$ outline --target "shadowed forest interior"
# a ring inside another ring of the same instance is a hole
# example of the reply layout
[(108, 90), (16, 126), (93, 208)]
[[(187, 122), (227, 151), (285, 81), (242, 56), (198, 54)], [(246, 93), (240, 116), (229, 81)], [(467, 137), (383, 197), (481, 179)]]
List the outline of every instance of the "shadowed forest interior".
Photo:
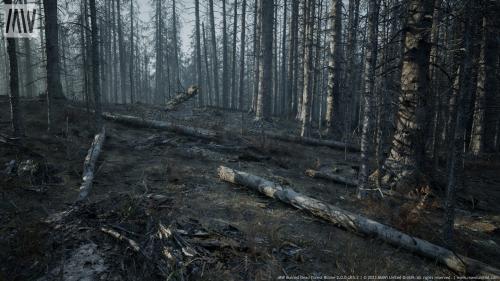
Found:
[(4, 0), (0, 24), (0, 280), (245, 280), (408, 279), (472, 277), (500, 280), (500, 1), (492, 0)]

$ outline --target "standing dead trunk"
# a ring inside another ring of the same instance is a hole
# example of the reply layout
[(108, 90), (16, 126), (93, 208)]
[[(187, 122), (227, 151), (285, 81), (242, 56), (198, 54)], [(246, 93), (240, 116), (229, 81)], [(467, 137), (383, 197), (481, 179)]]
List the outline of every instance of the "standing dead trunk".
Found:
[(288, 111), (287, 112), (288, 116), (296, 116), (297, 104), (296, 106), (297, 77), (298, 53), (298, 23), (299, 1), (292, 1), (291, 21), (290, 26), (290, 53), (288, 59), (288, 72), (287, 70), (288, 77), (286, 85), (286, 89), (287, 93), (286, 95)]
[(26, 93), (28, 97), (34, 97), (35, 93), (35, 85), (33, 69), (32, 54), (31, 42), (30, 39), (24, 39), (23, 41), (24, 45), (25, 57), (25, 70), (26, 72), (25, 77), (25, 81)]
[(130, 0), (130, 42), (129, 63), (129, 69), (130, 91), (130, 103), (133, 104), (134, 102), (134, 9), (133, 0)]
[(405, 31), (404, 52), (401, 79), (401, 91), (399, 99), (399, 106), (396, 124), (396, 130), (394, 135), (390, 154), (385, 164), (390, 173), (398, 177), (414, 175), (416, 171), (421, 171), (423, 167), (424, 149), (424, 129), (427, 108), (425, 102), (428, 96), (429, 82), (428, 72), (429, 70), (429, 58), (430, 54), (429, 33), (432, 23), (432, 0), (411, 0), (408, 5), (408, 16)]
[(206, 104), (211, 105), (213, 105), (213, 98), (211, 82), (210, 67), (208, 55), (208, 48), (206, 36), (204, 23), (202, 21), (202, 30), (203, 42), (204, 48), (203, 46), (204, 51), (205, 63), (206, 79), (208, 95), (206, 100)]
[(231, 82), (231, 97), (230, 108), (237, 109), (236, 96), (236, 61), (237, 57), (236, 53), (237, 33), (237, 11), (238, 1), (236, 0), (234, 2), (233, 34), (232, 47), (232, 61), (231, 59), (232, 64), (231, 71), (232, 71)]
[[(9, 85), (10, 93), (9, 91), (11, 118), (11, 126), (15, 137), (22, 137), (24, 134), (21, 109), (19, 102), (19, 87), (18, 70), (18, 66), (16, 49), (15, 38), (7, 38), (7, 51), (9, 59), (9, 67), (10, 71), (9, 80)], [(12, 0), (5, 0), (4, 3), (7, 4), (12, 4)]]
[(261, 43), (260, 44), (261, 48), (260, 53), (261, 54), (259, 90), (257, 98), (256, 119), (266, 119), (270, 117), (271, 102), (272, 92), (273, 70), (272, 71), (273, 61), (273, 49), (272, 51), (273, 43), (274, 9), (274, 0), (260, 0), (261, 14), (261, 20), (262, 30), (260, 38)]
[[(196, 61), (196, 75), (197, 87), (203, 92), (207, 90), (209, 89), (203, 89), (202, 82), (202, 68), (201, 51), (200, 28), (200, 19), (199, 4), (199, 0), (195, 0), (195, 37), (196, 43), (195, 41)], [(198, 94), (198, 106), (203, 106), (203, 99), (202, 94)]]
[(315, 0), (307, 0), (304, 6), (304, 12), (306, 23), (305, 39), (304, 61), (303, 59), (304, 71), (304, 82), (302, 99), (301, 114), (301, 119), (302, 123), (301, 128), (301, 137), (308, 137), (310, 134), (310, 110), (311, 112), (310, 104), (312, 97), (313, 91), (312, 87), (313, 73), (313, 59), (314, 37), (315, 8), (316, 4)]
[(341, 93), (340, 91), (341, 67), (342, 20), (342, 0), (333, 0), (331, 5), (330, 18), (330, 28), (331, 36), (329, 45), (328, 78), (328, 88), (326, 104), (326, 113), (325, 117), (326, 121), (326, 129), (329, 134), (333, 133), (337, 134), (340, 133), (340, 124), (341, 120), (339, 120), (340, 114), (336, 113), (339, 110)]
[(209, 0), (209, 11), (211, 36), (212, 52), (212, 60), (213, 72), (214, 90), (215, 106), (220, 106), (219, 95), (220, 97), (219, 86), (219, 69), (217, 55), (217, 46), (215, 30), (214, 7), (214, 5), (213, 0)]
[(363, 98), (364, 102), (364, 106), (361, 141), (361, 164), (359, 176), (358, 197), (364, 197), (368, 186), (369, 166), (372, 155), (373, 147), (373, 127), (374, 111), (375, 77), (375, 70), (377, 61), (378, 33), (379, 0), (370, 0), (368, 9), (368, 36), (364, 66), (364, 74), (365, 86)]
[(126, 92), (126, 69), (125, 54), (125, 50), (123, 34), (123, 30), (121, 16), (121, 8), (120, 1), (122, 0), (116, 0), (117, 2), (117, 10), (118, 32), (118, 43), (119, 47), (120, 69), (120, 82), (122, 99), (122, 103), (126, 104), (127, 103)]
[(95, 124), (96, 130), (101, 130), (102, 124), (102, 119), (101, 112), (102, 114), (101, 103), (100, 87), (99, 72), (99, 41), (98, 34), (97, 21), (96, 0), (90, 0), (91, 28), (92, 40), (92, 64), (93, 68), (92, 72), (94, 101), (95, 111)]
[(241, 25), (240, 52), (240, 61), (239, 68), (240, 72), (239, 75), (239, 79), (238, 110), (244, 110), (244, 94), (245, 84), (244, 86), (245, 78), (245, 49), (246, 45), (245, 44), (246, 40), (245, 36), (246, 26), (246, 0), (243, 0), (242, 5)]
[(227, 46), (228, 42), (227, 37), (227, 27), (226, 4), (226, 0), (222, 0), (222, 20), (223, 24), (222, 33), (223, 40), (222, 41), (222, 61), (223, 67), (222, 72), (223, 70), (222, 77), (222, 108), (229, 108), (228, 83), (228, 61)]
[(53, 103), (54, 99), (64, 99), (60, 77), (60, 63), (58, 29), (57, 0), (44, 0), (45, 22), (45, 32), (46, 38), (45, 43), (47, 59), (46, 69), (47, 73), (47, 93), (46, 91), (48, 114), (47, 118), (48, 126), (48, 132), (53, 131), (53, 127), (55, 119), (53, 115)]

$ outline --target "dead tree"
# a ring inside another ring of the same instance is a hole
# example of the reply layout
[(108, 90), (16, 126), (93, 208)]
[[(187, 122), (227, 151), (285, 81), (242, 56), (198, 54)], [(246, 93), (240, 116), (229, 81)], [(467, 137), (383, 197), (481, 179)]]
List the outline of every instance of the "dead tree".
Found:
[[(341, 67), (342, 60), (341, 56), (342, 48), (341, 44), (342, 36), (342, 0), (333, 0), (331, 5), (330, 18), (330, 30), (331, 34), (330, 36), (328, 66), (328, 88), (326, 104), (326, 113), (325, 117), (326, 121), (326, 129), (328, 133), (332, 133), (332, 130), (339, 134), (339, 124), (341, 120), (339, 120), (340, 114), (335, 112), (340, 109), (340, 104), (339, 100), (341, 95), (340, 91)], [(334, 125), (338, 130), (333, 130)]]
[(270, 115), (272, 90), (273, 72), (272, 68), (273, 64), (273, 53), (272, 46), (273, 48), (274, 16), (274, 0), (259, 0), (261, 12), (260, 13), (261, 20), (260, 20), (262, 28), (260, 39), (260, 68), (259, 89), (257, 97), (256, 116), (257, 120), (270, 118)]
[(332, 205), (296, 192), (292, 189), (276, 184), (258, 176), (235, 170), (221, 165), (218, 170), (218, 175), (220, 179), (234, 184), (242, 185), (259, 192), (269, 197), (274, 198), (283, 202), (289, 204), (298, 209), (303, 210), (355, 233), (371, 237), (376, 237), (390, 244), (410, 251), (438, 262), (457, 272), (463, 274), (485, 276), (496, 278), (500, 278), (500, 270), (476, 260), (463, 256), (457, 254), (452, 251), (419, 238), (404, 233), (396, 229), (378, 222), (342, 209)]
[[(14, 38), (7, 38), (7, 52), (9, 59), (9, 85), (10, 93), (9, 91), (11, 118), (11, 126), (15, 137), (22, 137), (24, 134), (23, 125), (22, 114), (19, 102), (19, 86), (18, 69), (18, 65), (16, 49), (16, 43)], [(12, 4), (12, 0), (5, 0), (5, 4)]]
[(301, 137), (309, 137), (310, 133), (310, 113), (311, 109), (310, 107), (313, 91), (312, 85), (313, 83), (313, 58), (314, 36), (315, 8), (316, 4), (315, 0), (306, 0), (304, 7), (304, 12), (306, 24), (305, 39), (305, 46), (303, 64), (303, 71), (304, 77), (303, 81), (304, 85), (303, 88), (301, 112)]
[(47, 87), (46, 92), (48, 113), (47, 118), (49, 132), (53, 130), (54, 121), (53, 103), (55, 99), (64, 99), (60, 77), (60, 63), (58, 31), (59, 31), (57, 9), (57, 0), (43, 0), (44, 5), (45, 31), (45, 38), (46, 36), (45, 44), (47, 59), (46, 65), (47, 77)]
[[(78, 196), (77, 201), (81, 201), (85, 200), (88, 196), (92, 187), (94, 176), (95, 178), (95, 170), (97, 161), (103, 147), (106, 134), (104, 125), (101, 129), (100, 133), (96, 134), (90, 148), (89, 149), (84, 162), (82, 175), (83, 181), (80, 187)], [(90, 3), (90, 4), (92, 8), (92, 3)], [(92, 2), (93, 0), (89, 0)]]
[(372, 155), (371, 152), (373, 149), (373, 122), (374, 116), (373, 111), (375, 84), (375, 70), (377, 61), (378, 33), (379, 0), (369, 0), (368, 23), (368, 38), (364, 66), (365, 89), (363, 98), (364, 100), (364, 107), (361, 142), (361, 165), (359, 177), (358, 197), (362, 197), (365, 195), (368, 184), (369, 168), (370, 159)]
[(424, 135), (424, 128), (427, 108), (425, 101), (428, 95), (429, 83), (428, 77), (430, 49), (429, 36), (432, 23), (432, 12), (433, 0), (411, 0), (408, 4), (407, 19), (405, 31), (404, 52), (401, 79), (401, 91), (399, 99), (399, 107), (397, 115), (396, 127), (389, 156), (386, 161), (385, 165), (389, 173), (399, 178), (406, 176), (411, 176), (423, 169), (424, 147), (425, 142)]

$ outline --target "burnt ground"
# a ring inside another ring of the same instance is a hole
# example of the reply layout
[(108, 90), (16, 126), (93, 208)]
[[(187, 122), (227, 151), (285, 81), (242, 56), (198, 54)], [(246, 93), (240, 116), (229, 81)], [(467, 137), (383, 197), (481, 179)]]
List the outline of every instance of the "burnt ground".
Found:
[[(302, 193), (377, 220), (434, 243), (444, 245), (440, 232), (444, 217), (442, 188), (433, 188), (424, 201), (417, 191), (410, 191), (414, 199), (386, 197), (380, 200), (358, 201), (352, 187), (307, 177), (303, 172), (309, 168), (333, 169), (340, 167), (357, 167), (358, 155), (323, 147), (314, 147), (276, 141), (262, 137), (259, 131), (270, 130), (294, 133), (297, 129), (294, 122), (275, 120), (271, 123), (255, 123), (249, 114), (208, 108), (196, 109), (187, 105), (169, 114), (140, 105), (107, 107), (106, 110), (216, 130), (228, 130), (241, 136), (212, 142), (147, 128), (131, 128), (106, 121), (107, 138), (97, 166), (97, 174), (88, 201), (74, 206), (81, 180), (82, 164), (94, 133), (84, 109), (59, 107), (58, 131), (51, 137), (45, 131), (45, 104), (37, 100), (23, 101), (27, 136), (23, 144), (2, 143), (0, 147), (0, 164), (16, 161), (18, 171), (2, 172), (0, 179), (0, 280), (274, 280), (281, 276), (417, 275), (422, 276), (456, 276), (453, 272), (431, 260), (422, 258), (369, 237), (358, 236), (289, 206), (265, 197), (243, 187), (221, 182), (217, 177), (217, 167), (224, 165), (251, 173), (292, 187)], [(500, 173), (499, 156), (485, 158), (466, 161), (466, 190), (460, 191), (456, 224), (457, 233), (456, 252), (485, 262), (496, 267), (500, 267)], [(9, 131), (8, 103), (1, 102), (0, 107), (0, 133), (6, 135)], [(103, 230), (111, 230), (137, 243), (140, 249), (136, 251), (130, 243), (112, 236)], [(38, 168), (26, 174), (26, 160), (32, 160)]]

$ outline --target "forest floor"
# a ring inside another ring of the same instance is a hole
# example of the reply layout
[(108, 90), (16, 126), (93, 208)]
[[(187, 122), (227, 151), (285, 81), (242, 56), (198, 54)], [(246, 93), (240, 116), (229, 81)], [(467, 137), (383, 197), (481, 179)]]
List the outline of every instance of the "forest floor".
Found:
[[(75, 205), (81, 181), (82, 164), (95, 132), (85, 111), (59, 106), (58, 130), (53, 137), (46, 134), (46, 103), (36, 100), (24, 100), (22, 104), (26, 121), (27, 136), (23, 144), (3, 143), (0, 147), (0, 162), (6, 166), (0, 177), (0, 280), (200, 280), (274, 280), (282, 276), (447, 276), (456, 276), (453, 272), (431, 260), (423, 258), (373, 238), (359, 236), (279, 202), (260, 195), (244, 187), (229, 184), (217, 179), (217, 168), (222, 165), (248, 172), (291, 187), (302, 193), (395, 227), (415, 236), (443, 245), (440, 231), (443, 224), (442, 189), (434, 188), (417, 213), (409, 211), (419, 205), (418, 193), (415, 200), (387, 197), (377, 200), (357, 201), (353, 187), (307, 177), (304, 172), (307, 168), (342, 169), (355, 173), (359, 155), (324, 147), (314, 147), (266, 139), (258, 132), (265, 130), (297, 133), (295, 122), (275, 120), (271, 123), (255, 123), (250, 114), (209, 108), (196, 109), (186, 105), (169, 114), (142, 105), (105, 107), (107, 111), (176, 122), (181, 124), (220, 131), (224, 129), (242, 135), (237, 139), (223, 139), (213, 142), (147, 128), (131, 128), (106, 121), (106, 140), (98, 162), (94, 184), (87, 202)], [(466, 190), (461, 190), (457, 208), (456, 228), (457, 232), (456, 252), (500, 268), (500, 163), (498, 155), (490, 159), (468, 160), (465, 171)], [(9, 133), (9, 103), (0, 102), (0, 136)]]

